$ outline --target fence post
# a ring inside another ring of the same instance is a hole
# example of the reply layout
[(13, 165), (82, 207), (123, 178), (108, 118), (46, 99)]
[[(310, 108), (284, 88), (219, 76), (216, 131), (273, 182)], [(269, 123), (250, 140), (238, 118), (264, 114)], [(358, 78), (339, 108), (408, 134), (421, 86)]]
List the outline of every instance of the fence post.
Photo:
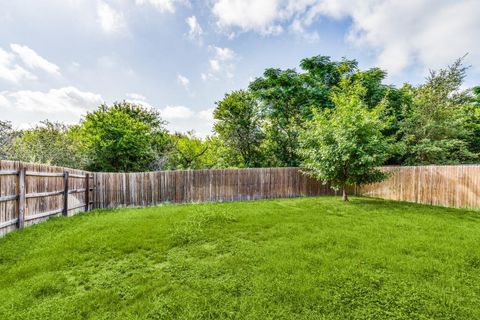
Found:
[(68, 171), (64, 171), (64, 203), (63, 214), (64, 216), (68, 216), (68, 201), (69, 183), (69, 173)]
[(25, 217), (25, 191), (25, 184), (26, 170), (23, 166), (23, 165), (19, 167), (18, 178), (18, 182), (17, 186), (18, 190), (18, 204), (17, 208), (18, 212), (18, 220), (17, 224), (19, 229), (21, 229), (24, 227)]
[(85, 200), (85, 211), (87, 212), (89, 211), (89, 207), (90, 197), (89, 198), (90, 190), (90, 177), (89, 173), (86, 173), (86, 183)]

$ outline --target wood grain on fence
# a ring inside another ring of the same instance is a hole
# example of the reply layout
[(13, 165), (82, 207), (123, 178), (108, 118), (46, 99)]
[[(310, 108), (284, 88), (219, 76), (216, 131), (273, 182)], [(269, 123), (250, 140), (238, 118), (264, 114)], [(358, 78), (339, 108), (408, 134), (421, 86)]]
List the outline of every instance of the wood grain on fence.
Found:
[[(63, 211), (70, 215), (85, 210), (86, 186), (86, 171), (36, 164), (8, 161), (0, 161), (0, 235), (7, 233), (18, 228), (40, 222), (52, 216), (60, 215)], [(64, 185), (65, 173), (70, 174), (67, 187)], [(68, 195), (66, 204), (64, 194)]]
[(360, 187), (357, 192), (359, 195), (375, 197), (400, 201), (414, 202), (424, 204), (461, 208), (480, 208), (480, 165), (467, 165), (435, 166), (401, 166), (382, 167), (382, 170), (389, 173), (390, 177), (385, 181)]
[(95, 181), (94, 206), (98, 208), (111, 208), (133, 206), (146, 206), (169, 202), (173, 203), (196, 202), (213, 202), (295, 197), (302, 196), (309, 196), (330, 195), (335, 193), (331, 188), (302, 174), (298, 168), (253, 168), (249, 169), (182, 170), (139, 173), (97, 173)]
[[(336, 194), (331, 188), (302, 174), (299, 168), (268, 168), (165, 171), (138, 173), (90, 173), (85, 171), (45, 165), (6, 161), (0, 161), (0, 235), (61, 214), (70, 215), (95, 208), (140, 207), (165, 203), (212, 202), (329, 195)], [(461, 165), (453, 166), (381, 167), (392, 175), (382, 182), (356, 188), (356, 194), (388, 199), (462, 208), (480, 208), (480, 165)]]

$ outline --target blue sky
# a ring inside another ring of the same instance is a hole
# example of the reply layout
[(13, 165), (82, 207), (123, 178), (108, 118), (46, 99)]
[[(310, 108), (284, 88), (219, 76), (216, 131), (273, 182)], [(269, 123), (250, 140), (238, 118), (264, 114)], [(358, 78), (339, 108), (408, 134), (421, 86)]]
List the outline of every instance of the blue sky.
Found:
[(126, 99), (159, 109), (170, 130), (186, 131), (193, 128), (201, 137), (209, 134), (213, 121), (210, 113), (218, 100), (228, 91), (244, 88), (267, 67), (296, 68), (301, 58), (322, 54), (338, 59), (342, 57), (356, 58), (362, 68), (379, 66), (390, 72), (387, 82), (400, 85), (404, 82), (420, 83), (429, 70), (444, 66), (468, 52), (466, 62), (471, 65), (465, 86), (480, 84), (480, 18), (480, 1), (427, 0), (407, 1), (367, 0), (359, 1), (331, 0), (127, 0), (0, 0), (0, 118), (11, 121), (18, 128), (25, 128), (46, 119), (76, 124), (84, 114), (103, 102), (109, 103)]

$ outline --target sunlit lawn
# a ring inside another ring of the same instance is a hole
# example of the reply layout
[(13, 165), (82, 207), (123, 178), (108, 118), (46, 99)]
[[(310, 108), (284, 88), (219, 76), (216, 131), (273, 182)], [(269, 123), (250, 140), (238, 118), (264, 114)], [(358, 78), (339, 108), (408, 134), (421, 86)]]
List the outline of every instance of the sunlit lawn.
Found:
[(368, 199), (354, 198), (347, 205), (338, 198), (323, 197), (214, 204), (172, 205), (140, 209), (97, 211), (68, 218), (58, 218), (8, 235), (0, 240), (0, 319), (480, 319), (480, 212), (433, 207)]

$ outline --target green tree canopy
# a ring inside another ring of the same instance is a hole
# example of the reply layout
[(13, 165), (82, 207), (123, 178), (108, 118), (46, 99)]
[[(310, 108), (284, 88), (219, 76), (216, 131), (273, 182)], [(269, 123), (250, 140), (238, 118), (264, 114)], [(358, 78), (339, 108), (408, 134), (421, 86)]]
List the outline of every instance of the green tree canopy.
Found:
[(216, 103), (216, 107), (213, 114), (215, 121), (214, 130), (227, 149), (223, 151), (230, 153), (230, 159), (235, 161), (229, 165), (240, 167), (256, 167), (261, 166), (263, 161), (260, 147), (263, 139), (263, 135), (261, 129), (261, 122), (258, 104), (252, 94), (244, 90), (229, 93), (220, 101)]
[(9, 160), (23, 161), (28, 162), (39, 163), (83, 169), (87, 162), (87, 155), (81, 150), (78, 136), (74, 133), (75, 127), (70, 126), (60, 123), (52, 122), (45, 120), (35, 127), (31, 129), (24, 130), (17, 132), (10, 142), (7, 153)]
[(186, 134), (176, 133), (170, 136), (172, 145), (170, 149), (165, 167), (168, 169), (197, 169), (208, 168), (213, 166), (212, 160), (210, 156), (211, 155), (210, 144), (194, 135), (193, 131), (191, 131)]
[(390, 151), (390, 145), (381, 132), (385, 125), (380, 118), (382, 110), (380, 106), (373, 108), (368, 108), (364, 101), (366, 90), (359, 82), (346, 78), (340, 81), (339, 86), (333, 90), (332, 99), (335, 108), (314, 112), (313, 118), (306, 123), (306, 127), (302, 132), (300, 138), (301, 145), (300, 154), (303, 159), (302, 166), (309, 175), (330, 184), (333, 188), (342, 189), (344, 201), (348, 199), (346, 189), (347, 185), (370, 183), (384, 179), (384, 174), (375, 167), (383, 164)]
[(411, 97), (411, 107), (405, 110), (404, 119), (401, 123), (399, 131), (401, 138), (400, 146), (403, 150), (405, 164), (453, 164), (474, 161), (479, 156), (469, 149), (469, 139), (473, 133), (468, 124), (468, 113), (465, 108), (471, 104), (470, 92), (460, 89), (466, 74), (467, 69), (462, 63), (462, 59), (458, 59), (453, 65), (438, 71), (432, 71), (424, 84), (417, 87), (408, 87), (408, 93)]
[(7, 159), (9, 156), (9, 150), (12, 139), (13, 139), (14, 131), (10, 122), (8, 121), (4, 121), (0, 120), (0, 159)]
[(141, 106), (126, 102), (119, 102), (111, 106), (103, 105), (93, 112), (87, 114), (81, 125), (81, 133), (84, 143), (84, 147), (90, 155), (89, 169), (96, 171), (128, 172), (133, 171), (148, 171), (154, 162), (165, 153), (168, 143), (168, 136), (158, 111)]

